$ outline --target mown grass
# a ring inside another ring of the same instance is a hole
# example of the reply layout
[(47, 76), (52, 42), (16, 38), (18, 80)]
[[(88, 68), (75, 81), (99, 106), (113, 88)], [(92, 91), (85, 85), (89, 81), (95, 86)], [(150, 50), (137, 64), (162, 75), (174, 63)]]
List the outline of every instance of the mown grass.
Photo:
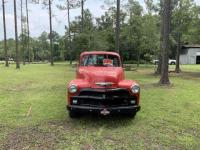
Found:
[(135, 119), (129, 119), (122, 116), (107, 117), (87, 116), (77, 119), (70, 119), (66, 111), (66, 86), (69, 81), (75, 77), (75, 69), (64, 63), (60, 63), (51, 68), (48, 64), (27, 65), (23, 66), (20, 70), (16, 70), (12, 64), (9, 69), (0, 64), (0, 149), (95, 149), (99, 150), (106, 149), (188, 149), (200, 149), (200, 66), (196, 65), (186, 65), (181, 67), (184, 72), (180, 74), (170, 73), (170, 78), (172, 85), (165, 87), (161, 87), (156, 84), (160, 77), (153, 74), (154, 70), (154, 66), (143, 66), (136, 71), (130, 71), (125, 73), (127, 78), (137, 80), (141, 85), (141, 110), (137, 115)]

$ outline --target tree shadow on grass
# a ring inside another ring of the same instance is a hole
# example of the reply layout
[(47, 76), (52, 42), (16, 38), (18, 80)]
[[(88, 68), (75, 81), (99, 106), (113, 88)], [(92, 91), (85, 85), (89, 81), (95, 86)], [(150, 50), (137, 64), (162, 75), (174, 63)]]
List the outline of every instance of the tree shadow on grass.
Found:
[(126, 127), (132, 125), (138, 121), (137, 115), (135, 118), (131, 118), (124, 115), (116, 115), (104, 116), (96, 115), (86, 114), (88, 115), (84, 115), (79, 118), (74, 119), (70, 119), (70, 120), (74, 126), (79, 127), (83, 127), (89, 129), (93, 129), (95, 130), (102, 127), (103, 125), (103, 127), (108, 129)]
[(182, 72), (181, 74), (180, 72), (180, 77), (184, 79), (188, 79), (186, 80), (191, 79), (200, 79), (200, 72)]
[[(200, 72), (195, 72), (183, 71), (179, 73), (171, 72), (169, 74), (170, 79), (171, 77), (175, 77), (176, 79), (176, 77), (181, 78), (185, 80), (200, 80)], [(149, 73), (144, 75), (147, 75), (145, 76), (151, 77), (155, 77), (159, 78), (160, 76), (160, 75), (153, 73)], [(154, 86), (156, 85), (155, 83)]]
[(7, 149), (56, 149), (57, 144), (67, 141), (65, 140), (67, 134), (67, 139), (71, 136), (77, 135), (78, 137), (82, 135), (86, 132), (89, 134), (97, 134), (103, 130), (105, 131), (109, 130), (127, 128), (128, 126), (132, 126), (138, 122), (137, 115), (135, 119), (131, 119), (125, 116), (120, 115), (118, 116), (106, 116), (104, 117), (96, 115), (84, 115), (79, 118), (73, 119), (71, 119), (66, 116), (66, 119), (62, 120), (53, 120), (45, 122), (43, 122), (33, 126), (31, 125), (23, 127), (20, 127), (9, 130), (9, 131), (2, 143), (1, 145), (0, 143), (0, 148)]
[(82, 128), (91, 130), (95, 130), (102, 127), (111, 129), (113, 128), (117, 129), (115, 128), (127, 127), (131, 125), (131, 126), (135, 124), (136, 126), (140, 121), (141, 120), (140, 118), (139, 111), (138, 114), (134, 117), (136, 118), (132, 118), (125, 115), (120, 114), (118, 115), (112, 115), (104, 116), (96, 114), (82, 114), (80, 117), (76, 118), (72, 118), (68, 117), (68, 114), (66, 114), (66, 119), (62, 120), (52, 120), (44, 123), (46, 124), (52, 126), (50, 125), (57, 126), (61, 126), (66, 129), (80, 129)]

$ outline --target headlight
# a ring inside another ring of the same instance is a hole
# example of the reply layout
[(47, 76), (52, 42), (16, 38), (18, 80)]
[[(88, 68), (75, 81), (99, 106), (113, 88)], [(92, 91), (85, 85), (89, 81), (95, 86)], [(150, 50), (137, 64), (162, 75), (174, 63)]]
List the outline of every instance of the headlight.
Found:
[(140, 92), (140, 87), (137, 85), (133, 85), (131, 88), (132, 93), (136, 94)]
[(69, 88), (69, 92), (73, 94), (77, 92), (77, 86), (75, 85), (71, 85)]

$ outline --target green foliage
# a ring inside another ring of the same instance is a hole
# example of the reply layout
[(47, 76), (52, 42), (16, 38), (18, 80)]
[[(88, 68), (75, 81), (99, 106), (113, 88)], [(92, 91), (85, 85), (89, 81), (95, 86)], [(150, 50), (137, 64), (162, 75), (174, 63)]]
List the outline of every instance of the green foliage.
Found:
[(4, 60), (4, 47), (3, 42), (0, 42), (0, 60)]
[[(147, 61), (153, 57), (156, 58), (160, 48), (160, 17), (162, 4), (162, 0), (158, 2), (150, 0), (145, 0), (146, 9), (145, 10), (138, 0), (129, 0), (127, 1), (122, 1), (122, 6), (120, 18), (121, 29), (120, 36), (120, 49), (124, 60), (132, 60), (136, 61), (139, 59)], [(115, 51), (115, 33), (116, 11), (116, 1), (108, 0), (105, 3), (107, 9), (103, 15), (95, 19), (89, 9), (84, 9), (83, 14), (84, 25), (82, 30), (82, 24), (81, 15), (75, 17), (75, 18), (70, 24), (70, 29), (66, 26), (65, 28), (66, 32), (64, 36), (61, 36), (53, 30), (53, 41), (57, 46), (54, 51), (54, 60), (69, 60), (70, 56), (75, 60), (81, 52), (88, 50), (98, 50)], [(180, 1), (174, 0), (172, 4), (173, 11), (172, 14), (172, 21), (170, 41), (171, 45), (170, 58), (175, 58), (177, 43), (177, 35), (181, 33), (181, 39), (182, 43), (193, 44), (200, 44), (200, 20), (199, 16), (200, 12), (200, 7), (195, 4), (193, 0), (182, 0)], [(49, 33), (44, 32), (37, 38), (31, 38), (30, 41), (31, 42), (30, 46), (32, 50), (31, 55), (33, 55), (33, 59), (37, 61), (42, 60), (48, 60), (50, 55), (49, 48)], [(24, 50), (22, 48), (22, 44), (27, 45), (27, 29), (24, 29), (24, 38), (20, 35), (20, 45), (21, 59), (23, 56), (23, 51), (24, 51), (25, 59), (28, 60), (28, 52), (26, 46)], [(14, 40), (9, 38), (8, 43), (9, 48), (8, 53), (9, 57), (15, 58)], [(70, 9), (80, 7), (80, 0), (69, 0), (70, 5)], [(67, 10), (67, 1), (61, 1), (61, 4), (57, 6), (60, 10)], [(3, 42), (0, 42), (0, 59), (4, 59)], [(71, 34), (69, 39), (69, 30)]]
[(200, 6), (195, 5), (190, 9), (192, 9), (191, 12), (192, 19), (190, 21), (189, 28), (188, 26), (187, 34), (184, 35), (184, 39), (187, 43), (192, 44), (199, 44), (200, 42), (200, 18), (199, 13), (200, 15)]
[(194, 13), (195, 8), (195, 4), (194, 4), (193, 0), (182, 0), (180, 1), (179, 1), (173, 11), (172, 22), (172, 34), (175, 40), (177, 40), (177, 34), (181, 34), (182, 35), (181, 37), (183, 38), (180, 40), (184, 42), (182, 43), (185, 43), (190, 41), (187, 41), (188, 33), (189, 35), (189, 30), (192, 24), (192, 22), (197, 21), (195, 17), (195, 11)]
[[(16, 53), (15, 52), (15, 40), (13, 39), (9, 39), (7, 40), (8, 48), (8, 57), (11, 58), (15, 58)], [(4, 45), (3, 41), (0, 41), (0, 60), (4, 60)]]
[(200, 66), (196, 65), (184, 65), (180, 67), (186, 71), (179, 75), (171, 73), (170, 77), (174, 85), (167, 87), (162, 87), (154, 85), (158, 80), (158, 76), (153, 75), (153, 66), (142, 66), (136, 72), (130, 71), (126, 72), (126, 78), (137, 80), (141, 86), (141, 110), (137, 115), (135, 119), (129, 119), (123, 116), (101, 117), (84, 116), (77, 119), (70, 119), (66, 111), (66, 84), (75, 77), (75, 70), (65, 63), (55, 63), (54, 68), (47, 64), (37, 65), (27, 65), (21, 68), (21, 70), (16, 70), (13, 64), (9, 69), (0, 64), (1, 75), (0, 73), (0, 136), (0, 149), (90, 149), (94, 149), (98, 150), (107, 149), (136, 149), (134, 150), (148, 149), (152, 150), (157, 149), (185, 149), (190, 150), (199, 149), (200, 145), (199, 141), (200, 129), (199, 130), (200, 122), (200, 107), (199, 102), (200, 80), (199, 76)]

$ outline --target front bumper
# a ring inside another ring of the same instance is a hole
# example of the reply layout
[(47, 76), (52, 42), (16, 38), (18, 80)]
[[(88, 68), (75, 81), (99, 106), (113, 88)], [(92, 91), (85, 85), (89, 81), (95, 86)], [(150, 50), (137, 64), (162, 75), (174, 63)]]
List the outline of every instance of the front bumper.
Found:
[(120, 114), (118, 113), (125, 114), (132, 113), (140, 111), (140, 108), (142, 107), (138, 106), (128, 106), (112, 107), (102, 107), (104, 106), (100, 107), (102, 106), (96, 107), (86, 106), (70, 105), (72, 106), (67, 106), (68, 111), (69, 110), (76, 111), (80, 113), (94, 113), (101, 114), (102, 111), (106, 110), (106, 111), (110, 113), (108, 114)]
[(71, 111), (75, 111), (79, 113), (99, 113), (104, 115), (108, 114), (125, 113), (123, 114), (130, 113), (128, 114), (133, 113), (140, 111), (139, 101), (138, 97), (130, 94), (129, 90), (125, 89), (118, 88), (116, 89), (82, 89), (78, 95), (79, 96), (73, 96), (69, 97), (69, 102), (67, 108)]

